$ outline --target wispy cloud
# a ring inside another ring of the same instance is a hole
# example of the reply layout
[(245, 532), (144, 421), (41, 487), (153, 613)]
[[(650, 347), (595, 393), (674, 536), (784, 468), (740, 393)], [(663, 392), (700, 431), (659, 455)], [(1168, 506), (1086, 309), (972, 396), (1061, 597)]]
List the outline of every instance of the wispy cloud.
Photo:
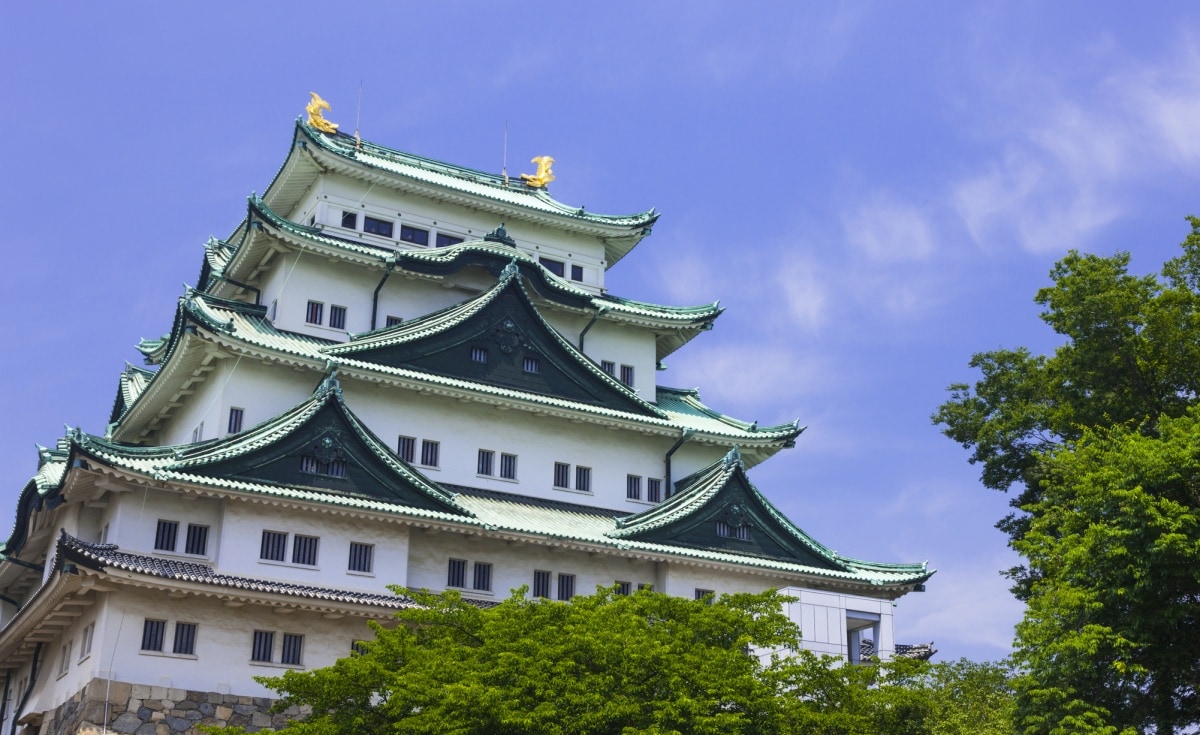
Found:
[(842, 214), (841, 219), (845, 240), (871, 263), (880, 264), (926, 260), (936, 251), (936, 238), (928, 214), (914, 204), (902, 200), (889, 192), (875, 192), (868, 195)]

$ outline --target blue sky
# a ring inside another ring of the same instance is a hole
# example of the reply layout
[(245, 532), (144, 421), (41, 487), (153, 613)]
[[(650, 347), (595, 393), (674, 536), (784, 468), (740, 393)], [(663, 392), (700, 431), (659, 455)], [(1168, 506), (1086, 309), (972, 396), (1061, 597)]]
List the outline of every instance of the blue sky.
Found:
[(36, 468), (35, 443), (52, 444), (67, 424), (102, 433), (124, 361), (139, 362), (135, 341), (165, 332), (184, 283), (194, 284), (206, 237), (228, 235), (244, 213), (246, 195), (266, 186), (286, 153), (292, 126), (313, 89), (332, 103), (329, 118), (352, 130), (360, 81), (363, 138), (473, 168), (499, 171), (507, 122), (509, 173), (531, 170), (532, 155), (555, 156), (554, 197), (599, 212), (663, 211), (652, 236), (609, 274), (612, 292), (677, 305), (721, 300), (728, 310), (713, 330), (672, 357), (660, 382), (701, 389), (705, 401), (730, 414), (767, 423), (798, 418), (809, 427), (793, 448), (751, 473), (759, 487), (806, 530), (844, 554), (877, 561), (928, 561), (939, 570), (926, 591), (898, 601), (897, 633), (901, 642), (936, 641), (941, 658), (1006, 656), (1020, 611), (997, 571), (1016, 562), (993, 523), (1005, 513), (1005, 496), (981, 488), (964, 451), (940, 435), (929, 419), (951, 383), (975, 378), (965, 365), (974, 351), (1025, 345), (1042, 352), (1056, 343), (1031, 300), (1055, 260), (1072, 248), (1105, 254), (1129, 249), (1136, 271), (1154, 271), (1185, 236), (1200, 177), (1200, 6), (1159, 2), (1152, 11), (1120, 3), (602, 3), (585, 8), (523, 3), (218, 3), (16, 4), (6, 9), (0, 37), (7, 142), (0, 153), (0, 206), (6, 267), (0, 271), (1, 357), (7, 382), (0, 407), (0, 515), (12, 512), (18, 492)]

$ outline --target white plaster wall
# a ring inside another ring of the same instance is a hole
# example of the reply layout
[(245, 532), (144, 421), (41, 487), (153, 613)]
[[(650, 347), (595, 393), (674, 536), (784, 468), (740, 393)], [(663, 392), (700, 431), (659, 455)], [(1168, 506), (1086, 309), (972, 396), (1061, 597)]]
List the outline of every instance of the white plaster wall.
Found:
[(876, 654), (882, 659), (890, 658), (894, 652), (893, 611), (892, 603), (886, 600), (793, 587), (780, 589), (781, 594), (797, 598), (795, 602), (785, 604), (784, 611), (801, 629), (803, 647), (814, 652), (847, 658), (847, 631), (846, 612), (849, 610), (879, 615), (879, 634), (876, 640)]
[(193, 391), (160, 430), (158, 443), (162, 445), (184, 444), (192, 442), (193, 432), (200, 424), (204, 424), (201, 439), (205, 440), (224, 435), (227, 424), (227, 412), (222, 415), (220, 395), (232, 368), (232, 361), (223, 360), (198, 383), (193, 383), (191, 387)]
[[(110, 519), (108, 542), (117, 544), (122, 550), (190, 561), (212, 561), (215, 557), (218, 539), (221, 535), (221, 504), (218, 500), (185, 496), (170, 492), (142, 487), (127, 492), (110, 494), (115, 514), (115, 523)], [(188, 524), (209, 526), (208, 553), (203, 556), (184, 554), (184, 546)], [(175, 554), (153, 549), (159, 519), (179, 522)]]
[[(96, 628), (100, 629), (100, 605), (70, 607), (81, 612), (70, 626), (63, 628), (59, 636), (44, 645), (42, 663), (36, 688), (27, 705), (23, 708), (22, 713), (39, 712), (56, 707), (70, 697), (95, 676), (100, 668), (101, 658), (97, 644), (98, 636), (94, 636), (90, 653), (81, 659), (82, 632), (86, 626), (97, 623)], [(66, 670), (61, 669), (63, 644), (71, 643)], [(13, 683), (14, 688), (19, 677), (15, 677)]]
[[(656, 350), (654, 333), (650, 330), (633, 326), (598, 320), (587, 333), (584, 339), (584, 353), (599, 365), (606, 359), (616, 364), (614, 377), (620, 379), (620, 365), (630, 365), (634, 367), (634, 390), (645, 400), (655, 403), (657, 371)], [(592, 317), (582, 317), (557, 310), (547, 310), (542, 313), (569, 343), (578, 347), (579, 336)]]
[[(219, 551), (219, 572), (260, 578), (289, 581), (303, 584), (385, 593), (389, 584), (406, 585), (409, 565), (409, 532), (406, 527), (381, 520), (373, 523), (314, 511), (304, 512), (251, 502), (230, 501), (225, 505)], [(318, 564), (314, 567), (289, 563), (295, 534), (318, 537)], [(285, 563), (260, 559), (262, 533), (265, 529), (289, 534)], [(350, 542), (374, 544), (374, 571), (370, 574), (348, 571)]]

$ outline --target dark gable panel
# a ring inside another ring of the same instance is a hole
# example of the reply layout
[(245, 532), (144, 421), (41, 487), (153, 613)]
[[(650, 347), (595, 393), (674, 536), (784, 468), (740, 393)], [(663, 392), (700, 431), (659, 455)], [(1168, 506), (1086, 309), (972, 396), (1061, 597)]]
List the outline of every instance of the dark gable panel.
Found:
[[(377, 499), (410, 507), (454, 513), (463, 511), (433, 498), (399, 475), (364, 443), (334, 401), (330, 401), (298, 429), (280, 440), (262, 448), (240, 456), (206, 465), (195, 472), (224, 478), (291, 486), (312, 487), (340, 495)], [(330, 467), (341, 466), (343, 476), (333, 476)]]
[[(587, 369), (577, 357), (564, 348), (538, 316), (514, 280), (492, 301), (467, 321), (443, 332), (411, 342), (346, 353), (356, 359), (394, 367), (405, 368), (475, 381), (506, 388), (547, 395), (622, 411), (649, 414), (644, 406)], [(536, 371), (526, 370), (526, 358), (538, 362)], [(473, 359), (473, 351), (481, 351), (483, 359)]]

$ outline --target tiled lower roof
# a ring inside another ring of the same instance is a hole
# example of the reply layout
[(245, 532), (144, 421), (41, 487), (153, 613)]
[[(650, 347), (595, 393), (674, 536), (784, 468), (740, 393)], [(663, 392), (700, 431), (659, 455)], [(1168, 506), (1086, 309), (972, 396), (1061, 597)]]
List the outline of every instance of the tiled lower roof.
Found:
[(218, 574), (207, 564), (167, 559), (121, 551), (116, 545), (88, 543), (64, 533), (60, 537), (58, 550), (63, 559), (100, 571), (111, 568), (164, 579), (213, 585), (230, 589), (258, 593), (277, 594), (313, 600), (391, 608), (413, 606), (412, 600), (394, 595), (352, 591), (260, 579), (238, 575)]

